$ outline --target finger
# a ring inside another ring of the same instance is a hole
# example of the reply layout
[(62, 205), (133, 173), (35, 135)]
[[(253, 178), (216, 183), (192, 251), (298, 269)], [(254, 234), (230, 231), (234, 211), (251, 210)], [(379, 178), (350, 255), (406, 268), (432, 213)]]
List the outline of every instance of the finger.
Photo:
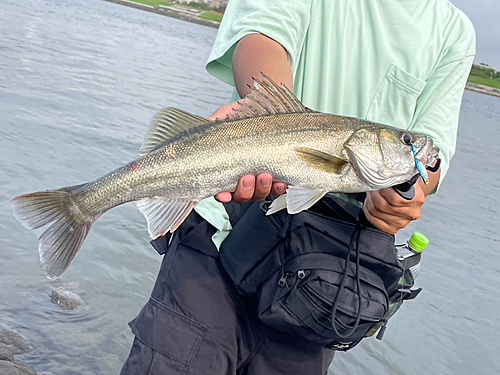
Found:
[(277, 196), (281, 195), (286, 192), (287, 186), (285, 183), (281, 182), (274, 182), (271, 190), (272, 195)]
[(226, 117), (226, 114), (228, 114), (227, 110), (225, 107), (225, 106), (218, 109), (211, 115), (207, 117), (210, 120), (222, 119)]
[(257, 176), (256, 181), (256, 186), (255, 191), (253, 196), (253, 200), (260, 201), (266, 198), (269, 194), (271, 190), (272, 186), (272, 175), (268, 173), (262, 173)]
[(379, 195), (385, 199), (389, 205), (394, 206), (404, 206), (406, 205), (411, 201), (404, 198), (397, 193), (394, 188), (390, 187), (388, 188), (381, 189), (377, 191)]
[(367, 219), (373, 226), (382, 231), (392, 235), (397, 234), (395, 233), (399, 230), (385, 221), (379, 218), (372, 215), (368, 209), (364, 206), (363, 207), (363, 211)]
[[(387, 231), (386, 228), (391, 228), (391, 232), (393, 230), (397, 231), (407, 226), (413, 219), (409, 216), (403, 216), (405, 217), (395, 215), (391, 215), (386, 213), (382, 213), (377, 211), (370, 211), (369, 207), (366, 207), (364, 210), (366, 216), (368, 220), (378, 228), (382, 230)], [(383, 229), (379, 228), (379, 227), (383, 223), (387, 227)]]
[[(407, 201), (405, 202), (411, 202), (410, 205), (394, 205), (389, 202), (383, 194), (393, 194), (390, 192), (383, 192), (384, 189), (377, 191), (369, 192), (365, 201), (365, 205), (370, 212), (372, 216), (382, 218), (382, 214), (384, 217), (391, 216), (396, 216), (406, 220), (411, 220), (415, 219), (415, 215), (420, 212), (421, 205), (416, 204), (415, 202)], [(396, 192), (394, 192), (397, 196), (403, 200)]]
[(207, 117), (210, 120), (222, 119), (226, 118), (226, 116), (231, 114), (233, 112), (233, 108), (237, 108), (238, 103), (237, 101), (225, 105), (219, 108), (211, 115)]
[(217, 194), (214, 196), (216, 200), (222, 203), (226, 203), (231, 201), (232, 199), (232, 193), (228, 191), (224, 191), (226, 192), (221, 192)]
[(420, 215), (420, 206), (409, 207), (405, 208), (395, 208), (397, 212), (392, 212), (386, 209), (384, 210), (380, 210), (380, 204), (377, 208), (377, 202), (382, 198), (376, 194), (367, 197), (363, 206), (363, 210), (369, 222), (379, 229), (390, 234), (394, 234), (399, 230), (407, 226), (412, 221), (417, 219)]
[(237, 203), (245, 203), (253, 197), (255, 189), (255, 176), (251, 175), (245, 175), (240, 178), (236, 190), (233, 194), (233, 200)]
[(425, 198), (425, 196), (419, 184), (415, 184), (415, 195), (413, 199), (409, 200), (402, 197), (392, 188), (385, 188), (378, 191), (381, 196), (387, 201), (390, 206), (397, 207), (405, 207), (417, 205), (423, 205)]

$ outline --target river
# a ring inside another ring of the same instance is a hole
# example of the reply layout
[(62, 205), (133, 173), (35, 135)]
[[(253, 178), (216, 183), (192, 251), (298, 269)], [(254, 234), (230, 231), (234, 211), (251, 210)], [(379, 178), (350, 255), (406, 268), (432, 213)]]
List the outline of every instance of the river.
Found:
[[(106, 214), (98, 221), (72, 265), (61, 279), (53, 281), (46, 279), (39, 267), (36, 238), (13, 218), (9, 205), (10, 198), (23, 193), (70, 185), (94, 179), (136, 157), (150, 118), (161, 107), (174, 106), (205, 117), (229, 99), (231, 88), (209, 76), (203, 68), (217, 30), (98, 0), (3, 0), (0, 4), (0, 148), (0, 323), (6, 323), (29, 339), (33, 351), (15, 359), (27, 362), (39, 372), (50, 371), (56, 375), (93, 374), (117, 374), (130, 349), (132, 338), (127, 322), (134, 318), (149, 296), (162, 258), (150, 247), (144, 218), (132, 204), (122, 206)], [(500, 348), (498, 314), (500, 301), (497, 284), (500, 280), (500, 258), (496, 252), (500, 239), (498, 232), (500, 179), (496, 163), (500, 156), (496, 140), (500, 135), (500, 102), (498, 98), (467, 91), (464, 96), (456, 157), (438, 195), (428, 199), (421, 218), (397, 237), (403, 240), (416, 230), (426, 233), (432, 243), (425, 252), (419, 284), (425, 289), (416, 300), (407, 304), (390, 323), (383, 341), (368, 339), (351, 352), (339, 354), (331, 366), (330, 375), (355, 374), (445, 374), (462, 375), (499, 373), (494, 358)], [(77, 282), (84, 305), (73, 311), (65, 311), (50, 302), (50, 289), (68, 282)]]

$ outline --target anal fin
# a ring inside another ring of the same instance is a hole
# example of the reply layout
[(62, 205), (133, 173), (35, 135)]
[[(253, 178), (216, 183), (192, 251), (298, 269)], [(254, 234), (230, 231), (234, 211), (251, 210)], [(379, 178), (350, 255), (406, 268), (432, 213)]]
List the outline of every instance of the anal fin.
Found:
[(287, 207), (286, 196), (286, 194), (282, 194), (272, 201), (271, 205), (270, 205), (268, 210), (265, 215), (270, 215), (275, 213)]
[(135, 203), (147, 221), (149, 234), (152, 239), (154, 239), (167, 233), (168, 232), (174, 232), (178, 227), (186, 218), (198, 202), (199, 201), (172, 200), (161, 197), (143, 199)]
[(299, 187), (293, 186), (289, 186), (287, 190), (287, 197), (286, 195), (288, 213), (295, 214), (308, 209), (321, 199), (328, 192), (324, 190), (318, 190)]
[(317, 190), (293, 186), (289, 186), (286, 194), (280, 196), (273, 201), (266, 214), (270, 215), (283, 209), (286, 208), (289, 214), (295, 214), (308, 209), (321, 199), (328, 191), (322, 190)]

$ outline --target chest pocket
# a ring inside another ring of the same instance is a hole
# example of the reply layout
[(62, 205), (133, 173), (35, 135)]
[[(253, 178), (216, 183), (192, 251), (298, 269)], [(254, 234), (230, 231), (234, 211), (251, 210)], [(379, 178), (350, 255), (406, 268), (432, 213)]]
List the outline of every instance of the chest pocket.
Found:
[(415, 110), (417, 99), (427, 83), (419, 79), (392, 64), (385, 76), (374, 97), (365, 117), (367, 120), (397, 127), (405, 129), (409, 127)]

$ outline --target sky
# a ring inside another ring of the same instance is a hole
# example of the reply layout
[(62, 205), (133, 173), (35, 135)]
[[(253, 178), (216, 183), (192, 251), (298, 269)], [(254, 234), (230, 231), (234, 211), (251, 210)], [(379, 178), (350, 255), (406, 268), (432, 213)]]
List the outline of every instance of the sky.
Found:
[(476, 64), (485, 63), (500, 71), (500, 0), (451, 0), (449, 1), (464, 12), (471, 20), (474, 25), (476, 32), (476, 57), (474, 61)]

